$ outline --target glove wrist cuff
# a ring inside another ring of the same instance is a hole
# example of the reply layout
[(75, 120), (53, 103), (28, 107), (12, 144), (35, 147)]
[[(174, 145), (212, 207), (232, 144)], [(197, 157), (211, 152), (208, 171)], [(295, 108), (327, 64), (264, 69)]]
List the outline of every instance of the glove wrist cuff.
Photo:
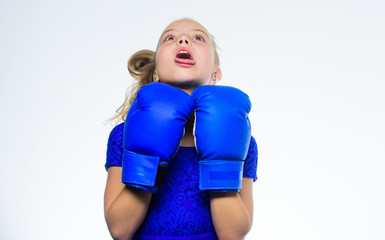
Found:
[(151, 156), (137, 153), (125, 150), (123, 155), (122, 166), (122, 183), (145, 190), (152, 193), (156, 193), (158, 189), (161, 185), (164, 179), (168, 169), (168, 167), (160, 164), (160, 158), (157, 156)]
[(211, 190), (223, 192), (238, 192), (242, 188), (242, 184), (243, 170), (244, 161), (236, 160), (202, 160), (199, 164), (199, 188), (202, 190)]

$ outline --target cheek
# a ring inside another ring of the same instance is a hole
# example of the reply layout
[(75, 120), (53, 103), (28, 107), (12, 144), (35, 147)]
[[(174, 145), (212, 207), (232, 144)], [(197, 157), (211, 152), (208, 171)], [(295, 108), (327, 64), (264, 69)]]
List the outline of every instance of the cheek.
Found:
[(210, 63), (214, 64), (214, 50), (212, 48), (208, 47), (201, 49), (202, 55), (203, 56), (204, 56), (206, 60), (207, 65), (208, 64), (212, 64)]
[(164, 51), (166, 50), (159, 49), (156, 55), (155, 61), (156, 67), (157, 68), (162, 68), (166, 67), (172, 63), (174, 62), (173, 55), (168, 51)]
[(156, 55), (155, 61), (156, 65), (157, 66), (163, 62), (162, 59), (164, 59), (164, 51), (159, 50)]
[(210, 49), (206, 49), (206, 52), (205, 50), (202, 56), (204, 57), (205, 64), (206, 66), (210, 66), (214, 67), (215, 63), (215, 60), (214, 51)]

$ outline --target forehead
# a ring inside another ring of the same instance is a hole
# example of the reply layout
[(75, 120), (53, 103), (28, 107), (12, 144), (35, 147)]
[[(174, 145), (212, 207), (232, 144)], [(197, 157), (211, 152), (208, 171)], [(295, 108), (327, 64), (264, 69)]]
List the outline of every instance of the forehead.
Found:
[(200, 31), (204, 32), (207, 36), (209, 36), (208, 32), (202, 25), (197, 22), (193, 21), (194, 20), (182, 19), (184, 20), (179, 20), (174, 22), (167, 26), (165, 30), (163, 31), (162, 36), (165, 32), (172, 31)]

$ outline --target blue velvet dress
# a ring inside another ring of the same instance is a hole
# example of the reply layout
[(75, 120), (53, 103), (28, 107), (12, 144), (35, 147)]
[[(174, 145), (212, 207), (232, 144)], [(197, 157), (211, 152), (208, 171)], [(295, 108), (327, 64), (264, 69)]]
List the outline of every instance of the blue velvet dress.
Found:
[[(153, 195), (151, 201), (146, 217), (137, 231), (133, 239), (147, 239), (184, 240), (217, 239), (211, 217), (210, 206), (210, 200), (208, 192), (199, 190), (199, 157), (195, 147), (179, 147), (179, 148), (169, 167), (169, 169), (164, 181), (157, 194)], [(105, 166), (106, 170), (112, 166), (122, 166), (123, 144), (123, 133), (124, 123), (121, 123), (112, 130), (109, 137), (107, 149), (107, 160)], [(247, 157), (244, 166), (243, 177), (257, 179), (256, 175), (258, 154), (256, 141), (252, 136)]]

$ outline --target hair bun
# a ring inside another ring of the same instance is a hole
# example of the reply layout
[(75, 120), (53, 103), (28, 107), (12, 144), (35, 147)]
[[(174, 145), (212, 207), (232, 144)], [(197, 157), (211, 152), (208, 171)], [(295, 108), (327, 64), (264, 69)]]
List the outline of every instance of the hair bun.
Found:
[(148, 72), (153, 72), (155, 68), (154, 61), (155, 56), (155, 52), (150, 50), (140, 50), (132, 55), (130, 59), (129, 58), (127, 66), (130, 74), (133, 78), (139, 81), (142, 79), (143, 75), (147, 75), (150, 73)]

